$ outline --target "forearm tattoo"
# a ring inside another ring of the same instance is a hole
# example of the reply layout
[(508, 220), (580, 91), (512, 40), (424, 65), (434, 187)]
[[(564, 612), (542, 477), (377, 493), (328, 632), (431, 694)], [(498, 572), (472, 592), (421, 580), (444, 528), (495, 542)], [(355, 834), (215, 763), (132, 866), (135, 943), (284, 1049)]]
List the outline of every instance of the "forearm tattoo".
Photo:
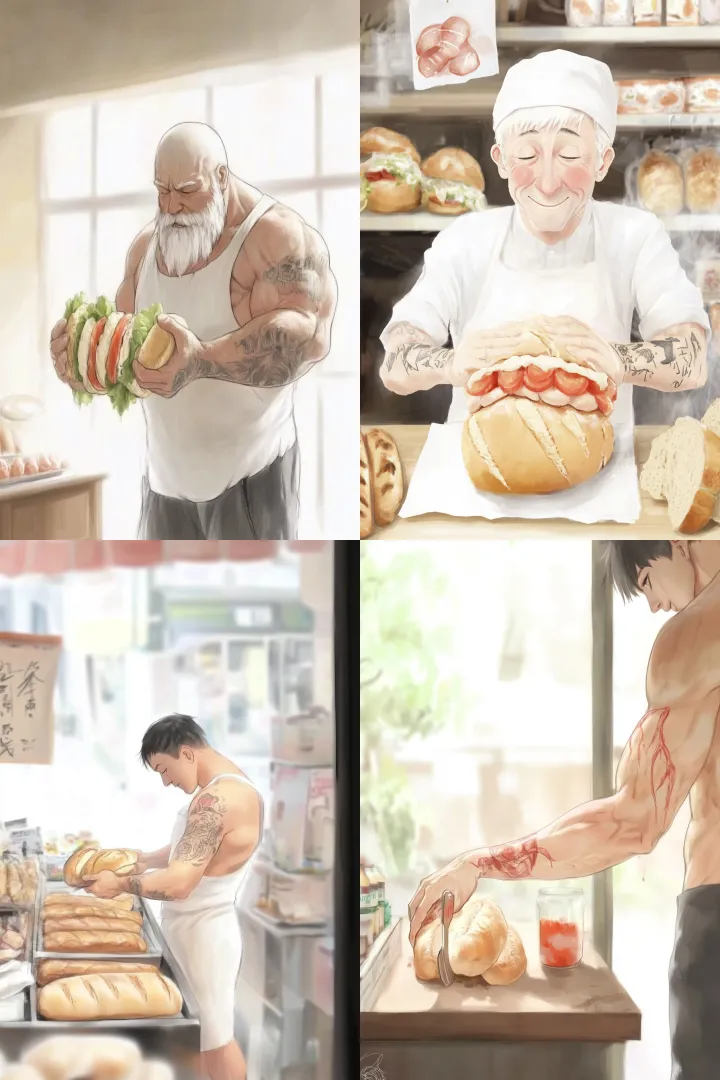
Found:
[(552, 865), (553, 860), (545, 848), (540, 847), (536, 838), (532, 837), (509, 845), (486, 849), (471, 860), (483, 876), (498, 876), (504, 879), (521, 879), (531, 877), (538, 858), (541, 854)]
[(303, 258), (289, 257), (267, 269), (263, 275), (265, 280), (276, 288), (279, 294), (284, 296), (298, 294), (305, 295), (318, 310), (326, 294), (326, 286), (329, 269), (329, 260), (321, 255), (307, 255)]
[(205, 865), (216, 853), (221, 843), (224, 831), (223, 822), (223, 815), (225, 811), (225, 804), (218, 796), (203, 794), (190, 808), (185, 831), (173, 854), (173, 860), (186, 862), (197, 867)]
[(392, 327), (391, 340), (386, 353), (384, 363), (388, 372), (392, 371), (396, 361), (400, 361), (407, 375), (421, 375), (423, 371), (443, 369), (452, 363), (452, 350), (436, 347), (427, 333), (408, 323), (399, 323)]
[(175, 898), (165, 890), (148, 888), (141, 876), (132, 876), (125, 879), (126, 890), (132, 894), (150, 899), (165, 901), (171, 901)]
[(664, 339), (630, 344), (616, 344), (612, 346), (623, 363), (626, 378), (642, 382), (651, 386), (670, 384), (673, 390), (679, 390), (696, 381), (701, 355), (701, 345), (694, 331), (681, 337), (672, 336)]
[(240, 333), (234, 343), (237, 358), (221, 362), (208, 356), (199, 357), (178, 372), (173, 381), (171, 393), (174, 394), (194, 379), (203, 378), (219, 379), (254, 387), (277, 387), (290, 384), (303, 376), (316, 362), (316, 358), (308, 359), (312, 342), (306, 334), (289, 330), (285, 326), (269, 324), (260, 330), (244, 335)]

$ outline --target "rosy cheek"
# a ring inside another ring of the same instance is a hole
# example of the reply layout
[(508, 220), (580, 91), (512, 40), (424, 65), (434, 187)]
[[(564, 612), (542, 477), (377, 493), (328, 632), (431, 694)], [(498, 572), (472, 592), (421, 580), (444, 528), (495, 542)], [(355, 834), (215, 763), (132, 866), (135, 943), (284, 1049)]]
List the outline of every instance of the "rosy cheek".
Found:
[(533, 171), (531, 167), (524, 164), (517, 164), (512, 167), (510, 171), (510, 176), (514, 186), (521, 188), (528, 186), (533, 182)]
[(565, 185), (570, 189), (574, 191), (587, 191), (592, 185), (594, 178), (593, 174), (587, 166), (583, 165), (566, 167), (563, 178)]

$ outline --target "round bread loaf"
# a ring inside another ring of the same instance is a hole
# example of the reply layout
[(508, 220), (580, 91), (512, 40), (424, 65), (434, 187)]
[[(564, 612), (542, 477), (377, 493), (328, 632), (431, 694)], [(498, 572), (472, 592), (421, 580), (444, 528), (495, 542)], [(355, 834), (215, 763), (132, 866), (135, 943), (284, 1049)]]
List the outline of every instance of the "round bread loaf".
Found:
[(414, 965), (416, 977), (424, 981), (431, 981), (439, 978), (439, 973), (437, 957), (442, 944), (442, 925), (440, 919), (436, 918), (423, 926), (417, 934), (414, 947)]
[(519, 934), (514, 928), (508, 927), (507, 939), (499, 956), (492, 966), (484, 972), (483, 977), (489, 985), (508, 985), (518, 980), (527, 969), (527, 960), (523, 944)]
[[(454, 974), (470, 977), (481, 975), (493, 965), (500, 955), (507, 938), (508, 930), (502, 911), (495, 902), (483, 896), (473, 896), (452, 918), (449, 929), (449, 961)], [(422, 980), (433, 980), (439, 978), (437, 958), (442, 942), (442, 924), (438, 917), (421, 927), (416, 938), (414, 950), (414, 964), (417, 977)]]
[(70, 886), (78, 886), (82, 884), (82, 874), (86, 865), (92, 857), (96, 854), (98, 849), (94, 847), (86, 847), (78, 850), (71, 855), (64, 864), (63, 875), (66, 884)]
[(362, 133), (360, 137), (360, 150), (361, 158), (376, 153), (384, 154), (397, 153), (408, 153), (417, 164), (421, 163), (420, 155), (411, 140), (399, 133), (383, 127), (373, 127)]

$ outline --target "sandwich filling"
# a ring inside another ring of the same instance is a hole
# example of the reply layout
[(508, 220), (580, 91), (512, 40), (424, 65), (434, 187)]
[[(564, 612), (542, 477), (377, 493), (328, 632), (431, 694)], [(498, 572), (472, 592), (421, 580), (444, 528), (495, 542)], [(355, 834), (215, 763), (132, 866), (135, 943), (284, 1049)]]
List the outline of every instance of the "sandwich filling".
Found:
[(423, 187), (426, 199), (430, 203), (440, 205), (455, 206), (470, 211), (483, 211), (486, 206), (486, 198), (480, 190), (469, 185), (459, 182), (425, 177), (423, 181)]
[(423, 178), (420, 168), (408, 154), (399, 153), (386, 155), (374, 154), (362, 167), (365, 179), (370, 183), (382, 181), (389, 181), (397, 184), (420, 185)]
[(468, 394), (476, 398), (481, 407), (487, 407), (507, 396), (514, 396), (558, 407), (570, 405), (580, 412), (600, 412), (607, 415), (611, 412), (616, 395), (616, 387), (605, 373), (551, 356), (518, 356), (512, 357), (490, 367), (481, 369), (470, 376), (466, 388)]

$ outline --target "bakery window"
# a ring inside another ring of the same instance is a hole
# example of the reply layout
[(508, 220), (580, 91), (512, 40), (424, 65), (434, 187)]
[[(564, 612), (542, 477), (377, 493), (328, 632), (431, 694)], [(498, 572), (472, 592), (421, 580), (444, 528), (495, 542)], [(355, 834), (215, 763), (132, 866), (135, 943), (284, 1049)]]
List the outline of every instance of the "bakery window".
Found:
[[(45, 118), (40, 170), (43, 284), (40, 321), (45, 341), (72, 291), (116, 297), (130, 243), (155, 216), (157, 205), (153, 182), (153, 159), (158, 140), (167, 129), (181, 121), (203, 121), (215, 126), (226, 144), (230, 168), (243, 179), (293, 208), (326, 238), (340, 299), (334, 321), (331, 352), (323, 363), (296, 384), (295, 415), (303, 457), (299, 536), (353, 536), (355, 508), (344, 480), (343, 463), (350, 455), (350, 436), (357, 417), (357, 328), (352, 297), (357, 294), (358, 250), (347, 243), (347, 221), (357, 213), (356, 156), (345, 118), (358, 113), (356, 49), (332, 51), (288, 64), (207, 72), (140, 93), (98, 97), (86, 104), (51, 111)], [(105, 536), (136, 537), (145, 441), (142, 410), (132, 408), (120, 419), (105, 400), (96, 400), (91, 408), (79, 411), (48, 365), (42, 367), (42, 393), (74, 460), (89, 456), (85, 444), (105, 446), (110, 475), (105, 490), (103, 512)]]

